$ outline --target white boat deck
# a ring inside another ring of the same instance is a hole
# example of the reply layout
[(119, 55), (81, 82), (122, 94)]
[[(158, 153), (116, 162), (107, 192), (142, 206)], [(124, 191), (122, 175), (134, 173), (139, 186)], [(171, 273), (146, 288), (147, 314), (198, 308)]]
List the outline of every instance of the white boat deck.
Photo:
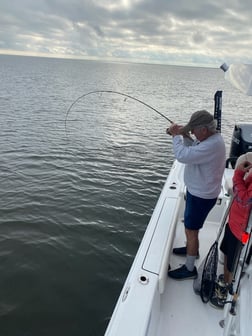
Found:
[[(199, 295), (196, 295), (193, 289), (193, 280), (177, 281), (167, 277), (167, 281), (165, 291), (161, 297), (161, 313), (159, 327), (156, 336), (172, 335), (217, 336), (222, 335), (223, 331), (218, 322), (223, 319), (223, 310), (215, 309), (208, 303), (203, 303)], [(200, 257), (196, 262), (197, 269), (201, 263), (215, 239), (219, 226), (214, 223), (206, 223), (200, 233)], [(174, 243), (174, 247), (184, 246), (185, 243), (184, 226), (182, 221), (180, 221), (177, 226)], [(175, 268), (184, 263), (186, 257), (171, 255), (170, 264), (172, 269)]]
[[(209, 303), (203, 303), (199, 295), (196, 295), (193, 289), (193, 280), (178, 281), (167, 277), (168, 265), (173, 269), (178, 267), (185, 262), (185, 257), (172, 255), (172, 248), (184, 246), (185, 238), (183, 218), (185, 199), (185, 189), (183, 181), (183, 165), (176, 162), (172, 168), (158, 201), (138, 251), (118, 300), (105, 335), (110, 336), (222, 336), (223, 330), (218, 323), (225, 317), (223, 310), (214, 309)], [(208, 216), (203, 228), (200, 232), (200, 257), (196, 262), (198, 267), (207, 254), (216, 237), (230, 199), (229, 192), (229, 181), (233, 174), (232, 170), (227, 169), (224, 175), (222, 191), (217, 203)], [(219, 271), (223, 270), (223, 265), (219, 265)]]

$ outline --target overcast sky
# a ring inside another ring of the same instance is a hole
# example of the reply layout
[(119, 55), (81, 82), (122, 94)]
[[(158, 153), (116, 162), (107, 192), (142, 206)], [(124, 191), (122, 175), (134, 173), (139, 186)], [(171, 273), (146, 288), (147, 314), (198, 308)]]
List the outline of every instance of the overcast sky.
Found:
[(0, 54), (18, 54), (43, 56), (80, 58), (157, 63), (218, 66), (222, 63), (252, 63), (252, 0), (122, 0), (0, 0)]

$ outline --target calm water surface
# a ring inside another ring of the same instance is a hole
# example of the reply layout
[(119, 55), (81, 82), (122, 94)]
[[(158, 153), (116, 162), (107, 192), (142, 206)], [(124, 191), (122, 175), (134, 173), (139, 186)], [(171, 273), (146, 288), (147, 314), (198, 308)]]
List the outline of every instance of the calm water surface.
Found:
[(165, 133), (168, 122), (152, 110), (132, 99), (109, 93), (91, 94), (80, 99), (71, 107), (66, 121), (66, 113), (73, 102), (84, 94), (96, 90), (112, 90), (131, 95), (152, 106), (172, 120), (185, 123), (193, 111), (203, 108), (213, 111), (214, 105), (213, 97), (216, 90), (223, 90), (223, 133), (229, 151), (230, 137), (235, 121), (252, 121), (252, 99), (243, 96), (224, 81), (221, 70), (213, 69), (150, 65), (109, 63), (10, 56), (0, 56), (0, 117), (1, 123), (0, 216), (0, 336), (84, 336), (103, 335), (117, 299), (173, 160), (171, 140)]

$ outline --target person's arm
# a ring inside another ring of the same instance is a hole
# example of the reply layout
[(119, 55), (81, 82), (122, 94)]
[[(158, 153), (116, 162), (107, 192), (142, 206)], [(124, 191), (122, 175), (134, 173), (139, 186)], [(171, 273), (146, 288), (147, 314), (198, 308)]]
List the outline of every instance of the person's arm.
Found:
[(183, 130), (183, 126), (173, 123), (168, 129), (167, 127), (166, 133), (174, 137), (179, 136), (181, 137), (179, 137), (181, 140), (183, 136), (183, 141), (182, 143), (186, 146), (192, 146), (192, 145), (194, 141), (192, 137), (191, 137), (189, 133), (184, 133)]
[(173, 147), (176, 158), (179, 161), (186, 164), (203, 164), (208, 162), (210, 161), (213, 155), (213, 150), (215, 150), (215, 148), (216, 144), (214, 143), (209, 139), (202, 142), (193, 141), (190, 146), (186, 145), (184, 142), (183, 138), (180, 136), (174, 136), (173, 139)]
[(252, 202), (252, 176), (248, 176), (247, 178), (251, 180), (251, 183), (246, 183), (244, 179), (245, 174), (249, 172), (249, 171), (252, 167), (251, 163), (246, 161), (246, 162), (241, 163), (235, 170), (233, 178), (233, 183), (234, 191), (237, 196), (238, 200), (239, 200), (243, 203), (245, 203)]

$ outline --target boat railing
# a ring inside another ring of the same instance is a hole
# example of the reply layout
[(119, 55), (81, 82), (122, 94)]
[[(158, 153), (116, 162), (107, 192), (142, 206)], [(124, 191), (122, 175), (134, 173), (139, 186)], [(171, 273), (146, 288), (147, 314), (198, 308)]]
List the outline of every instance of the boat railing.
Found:
[[(184, 202), (184, 194), (180, 193), (179, 197), (176, 199), (176, 203), (173, 210), (176, 215), (172, 216), (170, 216), (170, 222), (166, 224), (169, 225), (169, 231), (167, 236), (166, 243), (164, 246), (163, 253), (162, 262), (160, 266), (159, 276), (158, 281), (159, 293), (161, 294), (163, 293), (165, 289), (165, 285), (167, 281), (167, 273), (169, 265), (170, 260), (170, 256), (173, 245), (173, 242), (177, 224), (179, 217), (179, 209), (181, 206), (182, 202)], [(165, 201), (170, 202), (169, 198)]]
[[(151, 218), (149, 225), (152, 229), (152, 234), (144, 260), (143, 269), (149, 272), (156, 274), (158, 277), (158, 288), (160, 295), (164, 292), (167, 279), (167, 274), (173, 242), (179, 217), (183, 214), (185, 192), (183, 178), (183, 165), (176, 162), (172, 169), (173, 174), (170, 174), (168, 179), (165, 184), (164, 188)], [(177, 169), (174, 169), (175, 164)]]

